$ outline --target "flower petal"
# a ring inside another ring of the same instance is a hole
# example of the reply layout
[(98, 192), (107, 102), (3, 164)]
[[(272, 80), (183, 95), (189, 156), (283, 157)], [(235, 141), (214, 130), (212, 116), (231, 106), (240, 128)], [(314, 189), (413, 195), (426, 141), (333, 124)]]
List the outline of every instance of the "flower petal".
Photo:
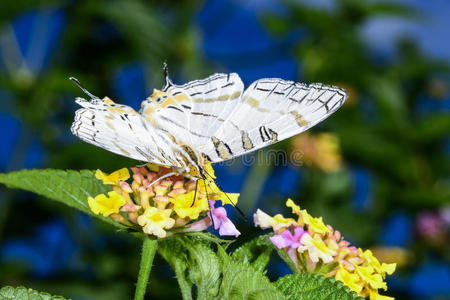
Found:
[(282, 249), (288, 247), (288, 243), (285, 238), (281, 235), (275, 235), (271, 237), (270, 238), (271, 242), (279, 249)]

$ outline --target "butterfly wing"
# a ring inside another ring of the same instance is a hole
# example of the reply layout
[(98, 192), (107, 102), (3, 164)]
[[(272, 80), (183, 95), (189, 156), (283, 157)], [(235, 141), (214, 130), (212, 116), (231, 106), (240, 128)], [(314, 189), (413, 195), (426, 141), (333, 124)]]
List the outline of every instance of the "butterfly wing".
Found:
[(182, 144), (190, 145), (195, 148), (208, 142), (210, 138), (222, 124), (225, 119), (231, 112), (237, 104), (243, 92), (243, 83), (236, 73), (229, 74), (216, 74), (204, 79), (192, 81), (183, 85), (170, 84), (164, 91), (155, 91), (151, 97), (143, 102), (141, 112), (146, 117), (154, 120), (157, 127), (164, 130)]
[(109, 99), (94, 99), (90, 101), (81, 98), (77, 98), (76, 102), (83, 107), (76, 111), (75, 119), (71, 127), (72, 133), (87, 142), (115, 153), (138, 160), (150, 162), (162, 165), (182, 167), (174, 152), (170, 139), (162, 132), (152, 126), (149, 122), (133, 109), (129, 106), (116, 104)]
[(344, 102), (347, 97), (345, 91), (337, 87), (318, 84), (307, 85), (279, 79), (261, 79), (254, 82), (243, 92), (243, 84), (237, 73), (215, 74), (207, 78), (190, 82), (183, 85), (170, 84), (161, 94), (165, 98), (159, 103), (155, 103), (154, 98), (143, 101), (140, 113), (127, 106), (115, 104), (111, 100), (105, 101), (95, 99), (89, 102), (80, 98), (76, 101), (84, 108), (77, 111), (75, 121), (72, 126), (72, 132), (83, 140), (121, 155), (168, 166), (185, 167), (188, 160), (191, 165), (197, 165), (198, 155), (204, 154), (212, 162), (224, 161), (253, 151), (303, 132), (321, 121), (336, 111)]
[(209, 139), (218, 129), (237, 104), (243, 93), (244, 86), (239, 76), (235, 73), (229, 74), (215, 74), (205, 79), (193, 81), (179, 87), (187, 93), (191, 99), (191, 107), (188, 118), (188, 127), (191, 132), (195, 132), (202, 133), (202, 137), (194, 136), (192, 141), (194, 145), (201, 145), (207, 142)]
[(332, 114), (342, 105), (347, 97), (345, 91), (337, 87), (324, 85), (315, 83), (308, 85), (280, 79), (260, 79), (251, 84), (245, 91), (242, 97), (218, 128), (211, 136), (208, 142), (198, 147), (198, 151), (206, 154), (214, 162), (224, 161), (256, 150), (273, 143), (280, 141), (307, 130)]

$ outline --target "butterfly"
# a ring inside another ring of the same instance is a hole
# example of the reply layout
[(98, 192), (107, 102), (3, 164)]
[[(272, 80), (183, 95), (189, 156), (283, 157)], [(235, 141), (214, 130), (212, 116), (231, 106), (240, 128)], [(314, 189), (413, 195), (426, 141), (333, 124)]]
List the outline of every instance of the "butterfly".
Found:
[(257, 80), (244, 90), (244, 84), (237, 73), (226, 74), (220, 73), (181, 85), (174, 84), (169, 78), (166, 64), (164, 68), (165, 84), (161, 90), (154, 89), (153, 93), (141, 103), (139, 112), (125, 105), (115, 103), (107, 97), (101, 99), (87, 91), (75, 78), (70, 77), (91, 99), (76, 98), (76, 103), (83, 107), (76, 111), (71, 130), (74, 135), (87, 142), (110, 151), (133, 159), (170, 167), (178, 174), (194, 179), (207, 179), (207, 165), (224, 161), (246, 154), (296, 135), (312, 127), (332, 114), (343, 105), (348, 95), (342, 88), (315, 83), (307, 85), (277, 78), (266, 78)]

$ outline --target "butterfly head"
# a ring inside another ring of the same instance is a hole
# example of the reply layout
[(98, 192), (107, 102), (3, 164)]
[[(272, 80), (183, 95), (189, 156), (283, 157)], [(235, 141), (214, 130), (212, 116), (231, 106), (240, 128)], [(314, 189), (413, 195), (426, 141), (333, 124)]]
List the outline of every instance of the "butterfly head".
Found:
[(169, 97), (169, 95), (165, 92), (155, 89), (154, 88), (152, 95), (147, 98), (150, 101), (156, 104), (161, 104), (165, 102)]
[(141, 107), (141, 111), (144, 115), (148, 117), (152, 115), (152, 114), (156, 109), (160, 108), (162, 104), (166, 102), (169, 97), (170, 96), (166, 93), (162, 91), (155, 89), (154, 89), (152, 94), (145, 100), (142, 102)]

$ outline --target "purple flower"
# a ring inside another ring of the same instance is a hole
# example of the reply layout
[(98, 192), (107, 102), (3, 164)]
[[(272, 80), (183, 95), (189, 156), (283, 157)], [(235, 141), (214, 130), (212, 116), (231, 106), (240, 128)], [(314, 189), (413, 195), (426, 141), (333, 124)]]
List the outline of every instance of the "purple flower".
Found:
[(288, 247), (289, 248), (296, 249), (302, 245), (300, 241), (301, 237), (308, 232), (304, 230), (303, 227), (296, 227), (294, 230), (294, 235), (292, 235), (291, 231), (288, 229), (284, 230), (281, 234), (272, 236), (270, 239), (275, 246), (280, 249)]
[(429, 212), (424, 212), (419, 215), (417, 222), (417, 225), (419, 233), (426, 237), (431, 238), (438, 237), (444, 234), (445, 228), (444, 222), (443, 221), (437, 213)]
[(240, 235), (240, 233), (236, 228), (235, 226), (227, 216), (227, 215), (226, 211), (224, 207), (220, 207), (216, 208), (214, 206), (215, 201), (211, 200), (209, 200), (209, 204), (212, 212), (207, 214), (212, 218), (215, 230), (219, 229), (219, 235), (225, 235), (229, 236), (233, 235), (236, 237)]

